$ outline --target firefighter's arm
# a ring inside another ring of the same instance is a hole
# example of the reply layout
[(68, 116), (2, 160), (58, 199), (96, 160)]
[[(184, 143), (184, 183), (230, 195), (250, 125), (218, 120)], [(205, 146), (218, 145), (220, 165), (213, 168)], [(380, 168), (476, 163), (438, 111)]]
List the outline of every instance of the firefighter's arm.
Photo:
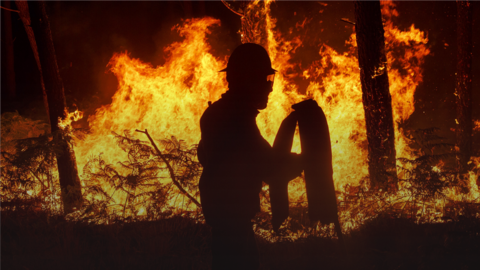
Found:
[(269, 181), (289, 181), (301, 175), (303, 168), (301, 155), (297, 154), (291, 152), (295, 130), (297, 123), (298, 116), (296, 112), (293, 112), (284, 119), (277, 133), (272, 149), (272, 159), (276, 161)]
[(302, 158), (300, 154), (292, 153), (281, 155), (277, 155), (272, 151), (273, 154), (271, 162), (268, 162), (269, 166), (266, 166), (266, 174), (264, 178), (266, 183), (270, 184), (273, 182), (288, 182), (302, 175), (303, 167)]
[(290, 152), (286, 161), (285, 168), (280, 176), (280, 177), (284, 177), (287, 179), (292, 180), (297, 177), (301, 176), (301, 174), (303, 171), (303, 165), (302, 158), (301, 154), (291, 153)]

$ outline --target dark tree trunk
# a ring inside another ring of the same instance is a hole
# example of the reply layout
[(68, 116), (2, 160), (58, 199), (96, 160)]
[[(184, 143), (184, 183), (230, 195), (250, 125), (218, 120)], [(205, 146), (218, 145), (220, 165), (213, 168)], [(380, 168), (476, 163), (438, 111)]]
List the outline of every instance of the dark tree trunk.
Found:
[(355, 1), (355, 12), (356, 24), (355, 28), (357, 37), (358, 55), (363, 96), (362, 96), (365, 114), (368, 145), (368, 161), (370, 178), (372, 187), (392, 190), (396, 189), (396, 158), (394, 139), (394, 129), (392, 113), (391, 98), (389, 87), (387, 68), (387, 62), (385, 53), (384, 32), (379, 1)]
[(473, 126), (472, 117), (472, 75), (471, 71), (472, 59), (472, 20), (471, 3), (468, 1), (457, 1), (457, 47), (456, 88), (455, 87), (456, 105), (456, 119), (457, 123), (456, 132), (456, 139), (458, 158), (458, 167), (464, 181), (466, 181), (468, 165), (472, 152), (472, 130)]
[[(44, 105), (46, 110), (46, 114), (49, 115), (49, 111), (47, 95), (45, 88), (43, 76), (39, 58), (37, 45), (33, 31), (31, 27), (31, 21), (27, 1), (22, 1), (16, 0), (15, 3), (19, 11), (19, 14), (22, 21), (29, 40), (40, 75), (40, 79), (43, 97)], [(50, 118), (49, 121), (50, 123)]]
[[(2, 32), (2, 69), (2, 89), (7, 93), (8, 99), (15, 99), (16, 85), (15, 81), (14, 60), (14, 55), (12, 33), (12, 26), (11, 11), (5, 10), (2, 9), (2, 24), (1, 28)], [(4, 7), (10, 9), (10, 1), (2, 1)]]
[[(45, 8), (45, 2), (41, 1), (33, 1), (28, 3), (31, 21), (31, 25), (38, 48), (38, 55), (44, 81), (47, 96), (49, 111), (49, 115), (51, 126), (51, 130), (54, 134), (60, 129), (58, 125), (59, 118), (64, 120), (67, 116), (66, 109), (66, 103), (63, 86), (58, 69), (54, 47), (48, 19)], [(61, 134), (61, 153), (57, 154), (57, 162), (59, 174), (61, 190), (61, 195), (65, 213), (69, 213), (82, 205), (83, 199), (81, 193), (81, 187), (76, 164), (75, 155), (72, 148), (67, 141)]]

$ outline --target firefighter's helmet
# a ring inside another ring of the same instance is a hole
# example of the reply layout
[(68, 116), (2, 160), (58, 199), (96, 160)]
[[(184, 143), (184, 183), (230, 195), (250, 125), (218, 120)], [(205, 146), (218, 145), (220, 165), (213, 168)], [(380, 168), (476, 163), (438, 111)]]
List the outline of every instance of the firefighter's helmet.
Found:
[(271, 67), (271, 61), (269, 56), (266, 50), (260, 45), (252, 43), (246, 43), (237, 47), (232, 53), (228, 61), (227, 67), (219, 72), (227, 72), (228, 75), (232, 75), (236, 76), (241, 75), (259, 74), (266, 75), (275, 74), (276, 70)]

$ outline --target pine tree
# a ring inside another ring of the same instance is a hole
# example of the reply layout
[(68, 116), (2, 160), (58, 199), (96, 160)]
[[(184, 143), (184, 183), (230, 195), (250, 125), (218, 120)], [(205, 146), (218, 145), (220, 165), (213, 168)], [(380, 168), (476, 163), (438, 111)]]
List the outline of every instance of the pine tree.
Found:
[(58, 125), (59, 118), (63, 120), (67, 117), (65, 94), (56, 59), (55, 51), (48, 18), (45, 8), (45, 2), (41, 1), (28, 2), (28, 10), (31, 21), (31, 33), (28, 29), (30, 26), (26, 25), (27, 33), (33, 34), (38, 49), (37, 53), (39, 66), (43, 79), (48, 109), (51, 128), (51, 132), (56, 136), (60, 136), (61, 146), (62, 150), (57, 153), (56, 157), (59, 175), (61, 190), (61, 195), (64, 207), (64, 212), (69, 213), (81, 207), (83, 200), (81, 192), (81, 187), (76, 164), (75, 154), (67, 136), (63, 133)]
[(355, 1), (355, 11), (356, 23), (355, 27), (357, 38), (359, 63), (363, 96), (363, 101), (366, 123), (368, 146), (368, 158), (370, 179), (372, 187), (387, 189), (396, 188), (396, 169), (393, 119), (392, 115), (391, 96), (389, 90), (389, 85), (385, 49), (384, 32), (379, 1)]
[(456, 136), (458, 169), (462, 178), (469, 177), (465, 175), (468, 169), (468, 163), (472, 154), (472, 131), (473, 126), (472, 115), (472, 46), (472, 18), (471, 3), (468, 1), (457, 1), (457, 58), (455, 94), (456, 98)]

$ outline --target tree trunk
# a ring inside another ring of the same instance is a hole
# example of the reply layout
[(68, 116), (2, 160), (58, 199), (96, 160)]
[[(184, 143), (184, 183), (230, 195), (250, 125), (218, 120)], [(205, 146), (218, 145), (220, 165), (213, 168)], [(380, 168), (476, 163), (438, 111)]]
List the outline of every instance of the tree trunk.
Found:
[(472, 130), (473, 126), (472, 117), (472, 75), (471, 71), (472, 59), (472, 18), (471, 3), (468, 1), (457, 1), (457, 47), (456, 88), (455, 87), (456, 105), (456, 120), (457, 124), (456, 129), (457, 158), (459, 171), (462, 179), (466, 182), (468, 167), (468, 163), (472, 153)]
[[(40, 75), (40, 79), (41, 85), (44, 104), (46, 111), (47, 116), (49, 116), (49, 111), (47, 95), (45, 88), (43, 76), (39, 58), (37, 45), (36, 43), (35, 36), (31, 27), (31, 21), (27, 1), (22, 1), (16, 0), (15, 3), (19, 11), (19, 14), (22, 21), (29, 40)], [(50, 118), (49, 121), (50, 123)]]
[[(2, 9), (2, 27), (1, 25), (2, 33), (2, 69), (2, 88), (7, 94), (9, 100), (15, 99), (15, 93), (16, 85), (15, 81), (14, 60), (14, 55), (12, 33), (12, 26), (11, 11), (5, 10)], [(4, 3), (4, 7), (10, 9), (10, 1), (1, 1)], [(5, 66), (3, 66), (4, 62)]]
[(384, 190), (396, 190), (396, 156), (394, 140), (394, 129), (392, 113), (391, 98), (389, 87), (387, 68), (387, 62), (385, 53), (384, 32), (379, 1), (355, 1), (355, 13), (356, 23), (355, 27), (357, 39), (358, 51), (358, 56), (362, 88), (362, 96), (365, 114), (368, 145), (368, 161), (371, 184), (372, 188), (380, 188)]
[[(31, 18), (31, 26), (37, 42), (38, 50), (38, 55), (46, 90), (49, 110), (49, 115), (52, 134), (60, 130), (58, 123), (59, 119), (65, 119), (67, 115), (66, 108), (66, 103), (63, 86), (58, 69), (54, 47), (48, 19), (45, 8), (45, 2), (41, 1), (33, 1), (28, 3), (29, 10)], [(80, 182), (76, 165), (75, 155), (73, 149), (69, 144), (64, 136), (61, 134), (61, 153), (57, 154), (57, 161), (61, 190), (61, 195), (65, 213), (70, 213), (76, 208), (81, 207), (83, 201)]]

